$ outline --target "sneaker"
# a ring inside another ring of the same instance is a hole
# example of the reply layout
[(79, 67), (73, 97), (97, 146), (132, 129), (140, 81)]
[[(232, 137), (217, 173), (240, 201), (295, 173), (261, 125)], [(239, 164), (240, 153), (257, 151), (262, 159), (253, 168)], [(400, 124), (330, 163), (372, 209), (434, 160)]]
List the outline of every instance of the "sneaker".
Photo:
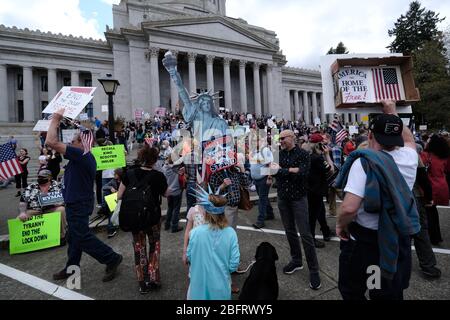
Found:
[(302, 264), (298, 264), (291, 262), (283, 268), (283, 273), (286, 274), (290, 275), (297, 271), (302, 270), (304, 268)]
[(123, 256), (119, 254), (118, 253), (118, 258), (116, 262), (113, 264), (107, 266), (105, 274), (102, 281), (104, 282), (108, 282), (113, 280), (115, 277), (117, 270), (118, 267), (121, 263), (123, 259)]
[(116, 234), (117, 236), (117, 230), (109, 230), (108, 233), (108, 238), (113, 238)]
[(432, 278), (437, 279), (441, 277), (441, 270), (433, 266), (434, 267), (426, 268), (422, 268), (422, 270), (421, 270), (424, 275), (430, 278)]
[(321, 287), (321, 282), (320, 277), (318, 273), (313, 273), (315, 274), (310, 274), (310, 288), (314, 290), (319, 290)]
[(149, 293), (153, 290), (145, 283), (141, 284), (140, 283), (139, 291), (141, 295), (144, 295)]
[(177, 228), (172, 230), (171, 232), (173, 233), (177, 233), (182, 231), (185, 229), (183, 227), (179, 227)]
[(315, 248), (322, 249), (320, 248), (325, 248), (325, 243), (316, 239), (314, 241)]
[(64, 269), (59, 272), (54, 274), (53, 275), (53, 280), (57, 281), (64, 280), (68, 279), (68, 278), (72, 275), (67, 273), (66, 269)]
[(252, 225), (255, 229), (262, 229), (266, 226), (265, 225), (264, 223), (260, 223), (258, 222)]

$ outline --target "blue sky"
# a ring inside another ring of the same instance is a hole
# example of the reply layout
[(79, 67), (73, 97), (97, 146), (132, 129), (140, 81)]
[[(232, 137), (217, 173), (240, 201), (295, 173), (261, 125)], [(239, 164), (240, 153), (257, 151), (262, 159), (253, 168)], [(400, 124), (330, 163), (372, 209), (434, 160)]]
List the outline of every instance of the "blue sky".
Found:
[[(242, 18), (251, 24), (275, 31), (280, 39), (281, 48), (286, 56), (289, 66), (318, 69), (320, 56), (326, 53), (331, 46), (335, 46), (342, 40), (351, 53), (387, 53), (386, 48), (392, 40), (386, 32), (393, 27), (396, 20), (409, 9), (410, 0), (294, 0), (275, 1), (271, 0), (227, 0), (227, 15), (236, 18)], [(120, 0), (0, 0), (0, 24), (33, 30), (50, 31), (54, 33), (71, 34), (88, 38), (104, 39), (105, 25), (113, 26), (111, 4), (120, 2)], [(445, 29), (450, 27), (450, 0), (421, 0), (422, 5), (448, 18), (439, 28)]]

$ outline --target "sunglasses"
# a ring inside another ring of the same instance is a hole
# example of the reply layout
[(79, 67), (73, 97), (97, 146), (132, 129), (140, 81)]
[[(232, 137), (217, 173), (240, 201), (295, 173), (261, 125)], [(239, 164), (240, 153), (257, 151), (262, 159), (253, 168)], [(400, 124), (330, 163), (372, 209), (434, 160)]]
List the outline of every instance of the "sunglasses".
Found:
[(283, 141), (288, 138), (293, 138), (293, 136), (289, 136), (285, 137), (282, 137), (281, 136), (280, 141)]

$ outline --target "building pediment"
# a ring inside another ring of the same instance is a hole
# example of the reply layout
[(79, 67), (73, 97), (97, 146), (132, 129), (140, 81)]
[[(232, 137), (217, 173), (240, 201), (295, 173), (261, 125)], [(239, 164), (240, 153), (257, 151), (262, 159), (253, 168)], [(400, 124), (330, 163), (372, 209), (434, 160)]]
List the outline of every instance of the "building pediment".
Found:
[(222, 17), (215, 16), (215, 17), (181, 19), (161, 21), (147, 22), (143, 23), (143, 28), (149, 30), (149, 31), (154, 30), (181, 35), (188, 37), (203, 38), (207, 40), (232, 43), (232, 44), (249, 46), (264, 49), (278, 51), (278, 47), (272, 43), (255, 34), (250, 31), (239, 26)]

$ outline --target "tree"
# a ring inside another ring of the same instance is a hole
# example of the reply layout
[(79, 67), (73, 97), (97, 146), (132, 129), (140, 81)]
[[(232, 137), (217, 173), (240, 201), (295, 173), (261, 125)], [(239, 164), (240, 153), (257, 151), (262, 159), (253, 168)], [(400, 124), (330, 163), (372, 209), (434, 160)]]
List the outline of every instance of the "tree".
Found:
[(444, 33), (443, 39), (445, 48), (446, 50), (447, 55), (447, 59), (450, 60), (450, 25), (449, 25)]
[(437, 24), (443, 21), (446, 18), (440, 18), (439, 15), (432, 11), (421, 7), (421, 3), (418, 1), (412, 1), (410, 5), (409, 11), (398, 19), (393, 29), (388, 31), (389, 37), (395, 37), (394, 41), (388, 47), (391, 52), (403, 53), (410, 54), (414, 51), (419, 49), (425, 42), (435, 40), (441, 36), (442, 36), (442, 32), (437, 29)]
[(336, 48), (331, 47), (327, 54), (347, 54), (349, 53), (347, 49), (343, 43), (344, 42), (339, 42)]

